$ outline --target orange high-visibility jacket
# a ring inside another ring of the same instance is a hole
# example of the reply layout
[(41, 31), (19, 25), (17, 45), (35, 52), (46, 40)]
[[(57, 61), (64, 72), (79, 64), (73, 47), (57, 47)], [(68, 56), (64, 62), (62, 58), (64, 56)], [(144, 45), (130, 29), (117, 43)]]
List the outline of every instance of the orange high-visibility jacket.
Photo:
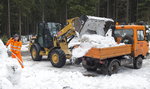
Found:
[(17, 54), (22, 52), (19, 51), (21, 51), (22, 43), (21, 41), (16, 41), (12, 38), (10, 38), (6, 44), (6, 46), (10, 45), (10, 49), (13, 53)]
[[(20, 61), (23, 62), (22, 58), (21, 53), (22, 42), (20, 41), (16, 41), (12, 38), (10, 38), (6, 44), (6, 46), (10, 45), (10, 49), (12, 53), (13, 51), (12, 56), (12, 58), (20, 58), (18, 59), (20, 60), (19, 63)], [(17, 56), (18, 57), (16, 57), (16, 56)]]

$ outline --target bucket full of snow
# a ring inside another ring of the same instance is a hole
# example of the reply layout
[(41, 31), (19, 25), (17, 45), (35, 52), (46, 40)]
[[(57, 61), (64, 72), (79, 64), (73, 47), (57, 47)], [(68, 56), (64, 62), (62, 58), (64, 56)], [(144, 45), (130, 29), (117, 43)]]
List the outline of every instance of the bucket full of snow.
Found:
[(100, 17), (90, 16), (84, 15), (82, 16), (78, 19), (76, 20), (74, 26), (75, 24), (75, 28), (77, 32), (79, 32), (80, 35), (89, 34), (96, 34), (100, 35), (105, 36), (105, 35), (107, 32), (111, 27), (114, 22), (113, 20), (109, 18)]

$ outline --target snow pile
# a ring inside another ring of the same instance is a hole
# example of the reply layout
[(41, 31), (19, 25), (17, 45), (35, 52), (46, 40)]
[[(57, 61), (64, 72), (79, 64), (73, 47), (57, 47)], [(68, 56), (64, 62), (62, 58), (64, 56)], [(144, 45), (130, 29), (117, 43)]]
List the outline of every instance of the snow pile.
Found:
[(74, 48), (72, 52), (73, 57), (78, 58), (84, 56), (88, 51), (89, 50), (92, 48), (103, 48), (112, 47), (124, 45), (124, 43), (117, 44), (114, 39), (114, 38), (110, 36), (105, 36), (107, 37), (103, 36), (94, 34), (90, 35), (86, 34), (82, 36), (80, 40), (80, 42), (81, 42), (79, 47), (78, 48)]
[(0, 89), (13, 89), (13, 85), (17, 84), (19, 81), (21, 73), (21, 69), (20, 71), (21, 67), (19, 65), (18, 61), (15, 59), (9, 58), (7, 52), (7, 50), (2, 41), (0, 39), (0, 71), (1, 69), (0, 78)]
[(21, 36), (22, 43), (24, 44), (28, 42), (28, 40), (26, 36)]
[(28, 44), (23, 44), (21, 50), (22, 51), (28, 51), (29, 49), (29, 41)]
[(28, 51), (30, 41), (29, 43), (29, 39), (30, 39), (32, 35), (27, 35), (25, 36), (21, 36), (21, 40), (23, 45), (22, 46), (21, 51)]
[(68, 46), (69, 48), (75, 46), (76, 45), (80, 45), (81, 42), (80, 42), (78, 37), (73, 38), (69, 43)]

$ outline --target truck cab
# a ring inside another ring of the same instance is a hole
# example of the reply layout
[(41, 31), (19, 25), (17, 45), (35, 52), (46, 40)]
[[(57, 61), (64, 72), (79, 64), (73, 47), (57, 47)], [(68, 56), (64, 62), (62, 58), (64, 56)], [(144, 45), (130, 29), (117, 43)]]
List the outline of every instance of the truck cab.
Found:
[(115, 30), (114, 33), (115, 38), (117, 42), (118, 43), (122, 42), (123, 44), (123, 42), (127, 44), (132, 44), (132, 54), (134, 57), (138, 57), (140, 54), (142, 57), (146, 56), (146, 55), (148, 52), (149, 45), (148, 40), (146, 33), (146, 31), (145, 26), (139, 25), (117, 25)]

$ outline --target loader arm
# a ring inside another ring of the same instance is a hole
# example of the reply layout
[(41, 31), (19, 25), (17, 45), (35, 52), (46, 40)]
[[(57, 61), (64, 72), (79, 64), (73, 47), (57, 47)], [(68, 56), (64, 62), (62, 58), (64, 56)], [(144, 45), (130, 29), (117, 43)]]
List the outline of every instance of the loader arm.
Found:
[[(62, 50), (63, 50), (66, 55), (66, 58), (69, 59), (70, 59), (72, 55), (71, 56), (71, 52), (69, 48), (68, 49), (68, 44), (71, 39), (72, 41), (72, 39), (76, 34), (74, 25), (74, 21), (79, 18), (77, 17), (67, 20), (67, 24), (68, 23), (64, 28), (59, 31), (54, 39), (54, 46), (56, 47), (60, 47), (61, 49)], [(69, 38), (69, 42), (68, 40)]]
[(66, 25), (63, 29), (58, 32), (56, 37), (59, 39), (69, 38), (70, 37), (76, 35), (75, 31), (74, 22), (77, 18), (78, 20), (78, 17), (77, 17), (67, 20), (68, 25)]

